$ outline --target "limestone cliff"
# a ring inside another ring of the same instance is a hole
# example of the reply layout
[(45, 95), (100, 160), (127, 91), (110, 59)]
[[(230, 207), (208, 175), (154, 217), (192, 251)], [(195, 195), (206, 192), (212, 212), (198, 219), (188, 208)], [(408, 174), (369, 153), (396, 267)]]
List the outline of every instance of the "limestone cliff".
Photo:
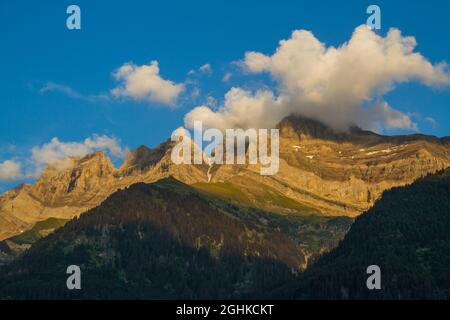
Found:
[[(392, 187), (408, 184), (426, 174), (450, 166), (450, 146), (448, 137), (440, 139), (435, 137), (420, 135), (398, 136), (384, 136), (354, 128), (346, 132), (338, 133), (316, 121), (292, 116), (285, 119), (279, 124), (280, 134), (280, 170), (275, 176), (260, 176), (258, 165), (214, 165), (211, 169), (208, 164), (196, 165), (175, 165), (170, 158), (173, 142), (167, 141), (153, 149), (142, 146), (130, 152), (120, 168), (115, 168), (110, 159), (102, 152), (97, 152), (78, 159), (72, 159), (73, 163), (70, 168), (64, 170), (48, 167), (34, 185), (22, 185), (3, 194), (0, 198), (0, 241), (30, 228), (37, 222), (51, 217), (60, 218), (70, 218), (98, 205), (109, 195), (117, 190), (138, 182), (151, 182), (170, 176), (188, 184), (201, 185), (204, 190), (225, 182), (247, 198), (252, 206), (259, 207), (264, 201), (264, 208), (280, 212), (288, 206), (290, 211), (296, 211), (302, 205), (328, 215), (357, 215), (370, 207), (383, 191)], [(274, 198), (262, 201), (270, 193)]]

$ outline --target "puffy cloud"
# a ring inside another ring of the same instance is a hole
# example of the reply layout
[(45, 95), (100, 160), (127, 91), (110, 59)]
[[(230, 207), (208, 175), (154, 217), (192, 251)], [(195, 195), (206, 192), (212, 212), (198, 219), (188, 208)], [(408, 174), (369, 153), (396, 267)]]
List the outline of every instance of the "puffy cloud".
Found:
[(416, 126), (407, 115), (393, 109), (380, 99), (387, 92), (394, 89), (395, 84), (410, 81), (418, 81), (428, 86), (445, 86), (450, 84), (450, 77), (447, 65), (443, 63), (434, 65), (419, 53), (413, 51), (417, 43), (413, 37), (404, 37), (398, 29), (391, 29), (384, 38), (378, 35), (364, 25), (355, 29), (350, 40), (339, 47), (328, 47), (317, 39), (310, 31), (296, 30), (288, 40), (281, 40), (274, 55), (267, 55), (257, 52), (246, 52), (242, 65), (251, 73), (268, 72), (279, 84), (276, 95), (264, 89), (252, 94), (241, 89), (233, 88), (226, 95), (224, 104), (219, 110), (214, 111), (204, 106), (197, 107), (185, 117), (185, 121), (188, 125), (196, 117), (218, 127), (242, 125), (257, 127), (273, 127), (281, 119), (292, 112), (317, 119), (340, 130), (345, 130), (350, 125), (355, 124), (365, 128), (392, 128), (415, 129)]
[(249, 71), (254, 72), (260, 72), (269, 70), (271, 65), (271, 58), (261, 53), (255, 52), (247, 52), (245, 55), (244, 65)]
[(185, 87), (184, 84), (177, 84), (169, 80), (164, 79), (159, 75), (160, 70), (157, 61), (153, 61), (148, 65), (144, 65), (138, 66), (131, 63), (127, 63), (123, 65), (113, 74), (116, 79), (123, 82), (121, 86), (114, 88), (111, 92), (114, 97), (129, 97), (134, 99), (170, 105), (174, 105), (178, 97)]
[(118, 140), (115, 138), (104, 135), (98, 136), (100, 135), (95, 135), (91, 137), (84, 140), (84, 145), (88, 148), (89, 152), (101, 149), (105, 149), (109, 151), (112, 156), (120, 158), (123, 158), (127, 150), (121, 147)]
[(13, 180), (20, 179), (22, 175), (21, 174), (21, 168), (20, 163), (11, 160), (7, 160), (1, 163), (0, 164), (0, 181)]
[(81, 142), (62, 142), (56, 137), (49, 142), (40, 146), (36, 146), (31, 149), (31, 157), (20, 161), (7, 160), (0, 164), (0, 180), (16, 180), (32, 178), (36, 178), (41, 174), (42, 170), (49, 166), (61, 170), (66, 169), (72, 166), (74, 158), (80, 158), (90, 153), (100, 150), (106, 150), (114, 157), (123, 158), (129, 150), (121, 147), (117, 139), (113, 137), (109, 137), (105, 135), (94, 135)]
[(49, 166), (53, 166), (57, 168), (62, 169), (69, 167), (71, 164), (71, 158), (77, 158), (82, 157), (88, 154), (101, 149), (108, 150), (110, 154), (116, 157), (123, 157), (126, 151), (119, 145), (118, 141), (114, 138), (103, 135), (102, 136), (94, 135), (94, 136), (86, 139), (82, 142), (62, 142), (57, 138), (52, 138), (50, 142), (40, 146), (32, 147), (32, 161), (37, 168), (38, 173), (43, 168)]
[(194, 121), (202, 121), (205, 127), (216, 128), (223, 130), (229, 128), (248, 128), (252, 127), (269, 128), (275, 123), (281, 120), (283, 112), (279, 110), (284, 107), (280, 98), (276, 99), (271, 91), (265, 90), (261, 90), (253, 94), (249, 91), (244, 90), (240, 88), (232, 88), (225, 96), (225, 100), (224, 104), (219, 110), (215, 112), (205, 105), (201, 106), (195, 108), (185, 116), (185, 124), (189, 127), (193, 126)]
[(381, 131), (385, 128), (393, 128), (414, 130), (418, 130), (417, 124), (413, 122), (409, 116), (404, 114), (403, 113), (392, 108), (385, 102), (383, 102), (374, 106), (368, 111), (372, 113), (372, 116), (361, 119), (360, 123), (368, 122), (363, 126), (369, 129), (376, 131)]
[(417, 79), (428, 85), (448, 85), (450, 81), (449, 74), (445, 72), (446, 65), (442, 64), (434, 66), (421, 55), (413, 52), (417, 41), (412, 37), (403, 37), (398, 29), (391, 29), (384, 38), (371, 31), (365, 25), (356, 28), (349, 42), (344, 44), (340, 48), (327, 47), (322, 43), (310, 32), (302, 30), (294, 31), (290, 39), (281, 41), (276, 53), (270, 56), (252, 52), (246, 54), (244, 62), (249, 71), (254, 72), (268, 71), (280, 81), (284, 90), (288, 92), (299, 92), (309, 100), (320, 102), (330, 102), (337, 98), (345, 102), (361, 101), (370, 99), (378, 90), (388, 91), (394, 83)]

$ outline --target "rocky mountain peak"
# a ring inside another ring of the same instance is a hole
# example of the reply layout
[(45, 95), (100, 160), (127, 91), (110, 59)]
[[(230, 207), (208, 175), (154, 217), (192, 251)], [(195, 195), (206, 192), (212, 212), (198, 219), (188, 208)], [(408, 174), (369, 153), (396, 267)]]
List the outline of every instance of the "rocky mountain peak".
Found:
[(314, 119), (300, 116), (293, 114), (283, 119), (278, 125), (278, 128), (284, 133), (287, 135), (292, 134), (309, 136), (318, 138), (323, 136), (335, 134), (336, 132), (331, 128), (319, 121)]
[(448, 138), (439, 138), (421, 135), (395, 136), (383, 136), (356, 128), (350, 128), (345, 132), (338, 132), (318, 121), (298, 116), (291, 116), (284, 119), (278, 126), (280, 130), (280, 169), (276, 175), (261, 177), (257, 167), (250, 165), (215, 165), (211, 167), (205, 163), (197, 165), (184, 164), (176, 165), (171, 160), (171, 151), (175, 143), (169, 139), (154, 148), (141, 146), (129, 152), (121, 167), (117, 170), (105, 152), (99, 151), (77, 159), (72, 158), (67, 168), (48, 167), (34, 185), (28, 185), (13, 192), (8, 192), (0, 197), (0, 221), (3, 217), (5, 231), (0, 238), (16, 233), (23, 225), (19, 221), (26, 221), (26, 225), (51, 217), (70, 218), (98, 205), (114, 192), (139, 182), (149, 183), (171, 176), (189, 185), (204, 184), (203, 188), (228, 195), (245, 195), (253, 204), (264, 190), (273, 190), (272, 194), (280, 194), (287, 199), (281, 205), (294, 201), (328, 215), (357, 215), (370, 207), (385, 189), (408, 184), (428, 173), (443, 169), (450, 165), (450, 146)]
[(159, 162), (167, 153), (170, 150), (173, 143), (169, 139), (152, 149), (142, 145), (128, 153), (124, 162), (120, 167), (120, 172), (124, 175), (128, 175), (133, 173), (145, 171)]
[(83, 157), (76, 159), (78, 158), (74, 158), (74, 162), (79, 165), (80, 164), (88, 163), (99, 162), (109, 161), (109, 158), (104, 150), (99, 150), (92, 153), (88, 154)]
[(351, 142), (359, 144), (375, 143), (380, 141), (384, 137), (372, 132), (364, 130), (355, 125), (349, 126), (347, 130), (337, 130), (325, 124), (318, 120), (298, 115), (292, 114), (281, 121), (277, 127), (280, 129), (281, 136), (287, 138), (307, 138), (325, 140), (337, 142)]

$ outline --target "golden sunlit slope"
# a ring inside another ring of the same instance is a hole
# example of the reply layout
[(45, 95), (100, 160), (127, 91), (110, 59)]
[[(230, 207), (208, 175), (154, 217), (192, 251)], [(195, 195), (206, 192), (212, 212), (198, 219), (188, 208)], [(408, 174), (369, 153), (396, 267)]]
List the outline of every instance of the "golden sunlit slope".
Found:
[(192, 184), (199, 190), (245, 205), (279, 213), (296, 215), (312, 212), (318, 212), (324, 215), (340, 215), (355, 216), (372, 206), (384, 190), (411, 183), (418, 178), (450, 166), (450, 146), (447, 139), (421, 135), (397, 136), (383, 136), (351, 127), (348, 132), (338, 133), (317, 121), (291, 116), (280, 122), (280, 167), (278, 173), (272, 176), (260, 176), (259, 165), (175, 165), (170, 157), (174, 142), (167, 141), (153, 149), (142, 146), (131, 152), (120, 168), (115, 168), (108, 157), (102, 152), (97, 152), (80, 159), (73, 159), (73, 165), (64, 171), (49, 167), (33, 185), (23, 185), (0, 196), (0, 240), (18, 234), (30, 228), (37, 222), (52, 217), (65, 219), (70, 218), (98, 205), (108, 196), (117, 190), (138, 182), (148, 183), (171, 176), (187, 184)]

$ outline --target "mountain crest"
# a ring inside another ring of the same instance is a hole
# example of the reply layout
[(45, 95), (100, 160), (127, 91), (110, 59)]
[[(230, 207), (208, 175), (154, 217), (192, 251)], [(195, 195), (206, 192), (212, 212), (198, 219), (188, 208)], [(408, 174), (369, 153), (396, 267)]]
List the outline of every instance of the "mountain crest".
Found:
[(156, 147), (152, 149), (142, 145), (128, 153), (123, 163), (119, 169), (122, 174), (128, 175), (134, 172), (141, 172), (145, 171), (159, 162), (167, 153), (170, 150), (173, 143), (169, 139)]
[[(258, 207), (263, 202), (265, 208), (286, 211), (299, 210), (300, 204), (327, 215), (357, 215), (371, 207), (384, 190), (410, 183), (422, 176), (450, 166), (450, 145), (447, 138), (440, 138), (419, 135), (386, 137), (352, 127), (346, 132), (337, 132), (318, 121), (296, 116), (289, 116), (280, 123), (280, 167), (277, 175), (261, 177), (258, 166), (245, 164), (240, 165), (174, 164), (171, 160), (171, 151), (176, 143), (169, 139), (154, 148), (142, 146), (130, 152), (118, 170), (102, 150), (78, 159), (70, 158), (70, 165), (63, 169), (52, 166), (46, 169), (34, 185), (28, 185), (0, 196), (0, 228), (6, 231), (0, 234), (0, 239), (16, 234), (25, 227), (51, 217), (70, 218), (98, 205), (114, 192), (139, 182), (150, 183), (171, 176), (187, 184), (203, 184), (202, 188), (229, 198), (247, 199), (250, 206)], [(263, 194), (265, 198), (270, 192), (269, 203), (260, 199)]]

